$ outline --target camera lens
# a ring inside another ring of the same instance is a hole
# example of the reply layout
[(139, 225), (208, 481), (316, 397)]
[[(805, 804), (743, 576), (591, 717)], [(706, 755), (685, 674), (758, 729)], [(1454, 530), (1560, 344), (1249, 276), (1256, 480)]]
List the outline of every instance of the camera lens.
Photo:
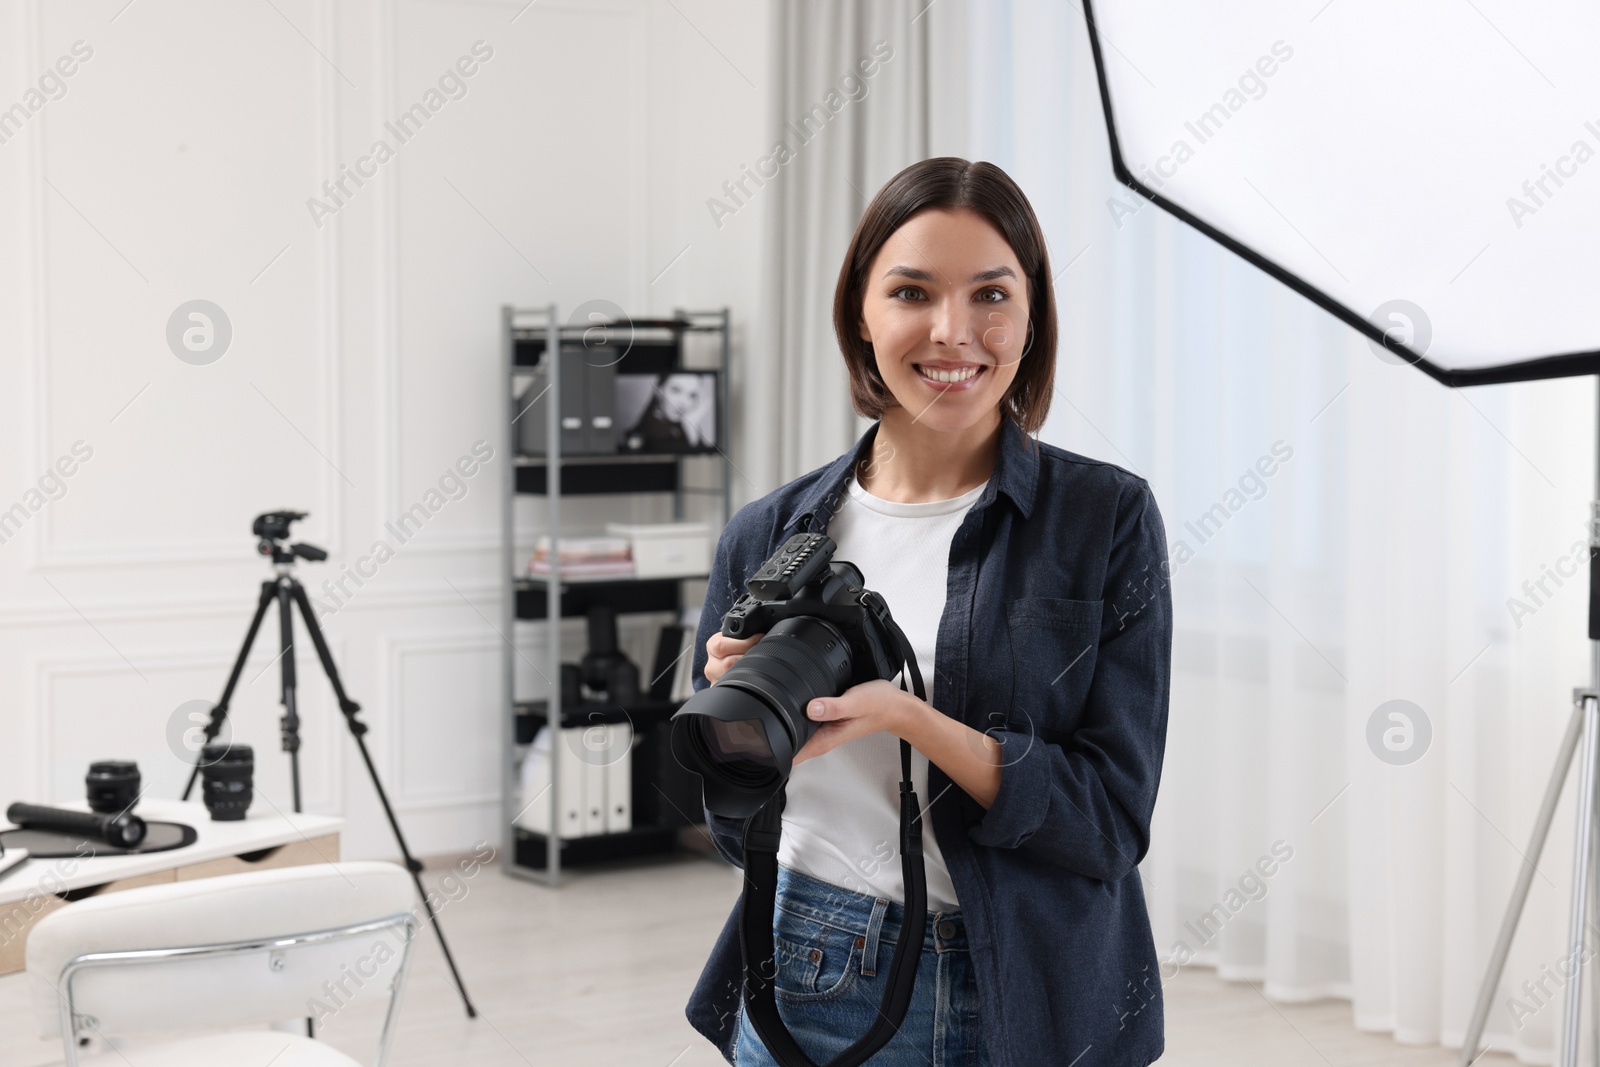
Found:
[(813, 697), (839, 695), (848, 685), (852, 676), (850, 643), (833, 624), (813, 616), (794, 616), (780, 621), (715, 684), (693, 695), (673, 717), (672, 750), (684, 767), (702, 777), (707, 808), (717, 814), (744, 818), (759, 808), (788, 776), (793, 757), (815, 731), (816, 725), (803, 712)]
[(106, 760), (91, 763), (85, 779), (88, 805), (93, 812), (100, 814), (112, 814), (130, 811), (135, 805), (140, 794), (141, 776), (136, 763), (132, 761)]
[(214, 821), (232, 821), (243, 820), (252, 800), (253, 752), (249, 745), (212, 744), (205, 746), (202, 752), (202, 794), (204, 802)]
[(697, 715), (690, 729), (698, 767), (709, 767), (725, 781), (744, 790), (756, 790), (777, 784), (778, 779), (776, 761), (759, 722), (752, 720), (725, 721)]
[(713, 719), (705, 719), (700, 722), (700, 743), (709, 760), (725, 766), (746, 763), (765, 768), (773, 768), (775, 764), (772, 752), (759, 723), (754, 720), (737, 720), (729, 722)]

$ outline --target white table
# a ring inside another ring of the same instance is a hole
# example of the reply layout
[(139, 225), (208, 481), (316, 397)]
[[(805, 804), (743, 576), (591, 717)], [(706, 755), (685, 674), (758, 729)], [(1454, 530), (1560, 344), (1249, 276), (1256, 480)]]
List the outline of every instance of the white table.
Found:
[[(254, 870), (337, 861), (343, 818), (279, 812), (264, 803), (253, 804), (245, 820), (213, 822), (203, 804), (147, 798), (141, 799), (134, 812), (146, 820), (184, 823), (196, 829), (195, 843), (167, 851), (116, 856), (53, 859), (33, 858), (0, 876), (0, 975), (22, 970), (27, 932), (34, 922), (73, 899), (152, 884)], [(57, 805), (87, 811), (85, 803)], [(0, 819), (0, 829), (11, 828), (10, 823)]]

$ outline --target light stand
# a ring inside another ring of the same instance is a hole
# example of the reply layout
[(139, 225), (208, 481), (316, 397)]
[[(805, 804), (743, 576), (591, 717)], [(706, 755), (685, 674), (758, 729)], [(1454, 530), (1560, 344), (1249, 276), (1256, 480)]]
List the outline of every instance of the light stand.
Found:
[[(1600, 797), (1600, 665), (1600, 556), (1595, 550), (1600, 547), (1600, 444), (1597, 440), (1596, 500), (1591, 501), (1588, 634), (1591, 642), (1591, 675), (1588, 688), (1574, 688), (1574, 707), (1558, 752), (1524, 857), (1463, 1042), (1460, 1063), (1469, 1067), (1479, 1055), (1479, 1044), (1548, 833), (1572, 760), (1581, 747), (1568, 948), (1573, 971), (1564, 992), (1565, 1005), (1558, 1061), (1559, 1067), (1577, 1067), (1586, 933), (1600, 916), (1600, 818), (1596, 816)], [(1600, 980), (1597, 976), (1592, 993), (1596, 1054), (1600, 1057)]]
[(276, 577), (262, 582), (257, 607), (219, 702), (212, 709), (195, 765), (181, 799), (188, 800), (204, 762), (204, 747), (215, 741), (227, 717), (232, 696), (269, 605), (276, 601), (279, 611), (281, 650), (279, 658), (284, 714), (280, 720), (282, 749), (289, 754), (294, 812), (302, 811), (298, 757), (300, 746), (292, 608), (297, 604), (321, 663), (360, 755), (436, 936), (469, 1018), (478, 1015), (468, 996), (420, 876), (423, 866), (410, 852), (363, 737), (370, 728), (357, 718), (361, 706), (348, 697), (303, 586), (291, 571), (296, 557), (318, 562), (327, 559), (327, 551), (305, 543), (285, 545), (289, 524), (307, 514), (285, 511), (258, 515), (253, 528), (259, 539), (258, 552), (272, 557)]

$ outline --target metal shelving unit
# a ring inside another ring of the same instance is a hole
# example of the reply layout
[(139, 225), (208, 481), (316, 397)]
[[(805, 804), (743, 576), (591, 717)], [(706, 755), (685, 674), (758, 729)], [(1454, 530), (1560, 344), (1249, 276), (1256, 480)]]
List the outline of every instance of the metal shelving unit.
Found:
[[(636, 735), (633, 770), (633, 829), (565, 839), (556, 834), (561, 760), (550, 759), (551, 784), (539, 802), (548, 804), (555, 849), (546, 835), (515, 826), (520, 809), (519, 763), (526, 741), (560, 701), (561, 650), (560, 619), (581, 618), (593, 604), (610, 604), (618, 613), (682, 611), (683, 584), (706, 576), (662, 578), (563, 578), (560, 573), (559, 544), (562, 499), (570, 495), (672, 493), (674, 519), (683, 519), (688, 496), (721, 496), (721, 524), (731, 516), (731, 460), (720, 452), (721, 487), (684, 485), (684, 463), (704, 455), (634, 454), (562, 456), (560, 445), (561, 358), (548, 359), (548, 389), (536, 403), (550, 403), (545, 456), (519, 455), (510, 414), (518, 378), (531, 375), (546, 355), (580, 342), (592, 324), (560, 324), (556, 305), (530, 309), (502, 308), (502, 361), (507, 413), (501, 454), (513, 458), (503, 466), (503, 632), (508, 639), (503, 655), (507, 705), (502, 732), (502, 784), (505, 872), (557, 886), (564, 866), (675, 850), (678, 830), (689, 818), (659, 786), (657, 798), (643, 794), (640, 785), (653, 785), (669, 759), (665, 726), (678, 702), (645, 700), (627, 708), (595, 702), (563, 710), (557, 725), (588, 725), (598, 722), (632, 722)], [(719, 437), (725, 433), (730, 355), (730, 309), (697, 312), (675, 309), (671, 319), (636, 320), (613, 328), (631, 330), (631, 342), (617, 369), (644, 372), (718, 370)], [(517, 557), (514, 505), (517, 495), (541, 495), (546, 502), (544, 531), (552, 537), (552, 574), (529, 577)], [(545, 699), (518, 700), (515, 681), (517, 623), (538, 623), (546, 628), (546, 664), (541, 670)], [(719, 335), (719, 361), (714, 367), (686, 364), (684, 339), (691, 334)], [(698, 798), (689, 810), (699, 816)]]

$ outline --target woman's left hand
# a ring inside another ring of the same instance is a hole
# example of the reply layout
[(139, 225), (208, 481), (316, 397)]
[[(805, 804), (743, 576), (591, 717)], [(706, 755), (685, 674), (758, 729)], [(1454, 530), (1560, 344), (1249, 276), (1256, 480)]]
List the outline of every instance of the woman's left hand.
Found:
[(882, 678), (851, 687), (838, 697), (815, 698), (807, 706), (807, 715), (818, 728), (796, 755), (793, 764), (821, 755), (854, 739), (881, 731), (902, 737), (922, 702), (913, 695)]

